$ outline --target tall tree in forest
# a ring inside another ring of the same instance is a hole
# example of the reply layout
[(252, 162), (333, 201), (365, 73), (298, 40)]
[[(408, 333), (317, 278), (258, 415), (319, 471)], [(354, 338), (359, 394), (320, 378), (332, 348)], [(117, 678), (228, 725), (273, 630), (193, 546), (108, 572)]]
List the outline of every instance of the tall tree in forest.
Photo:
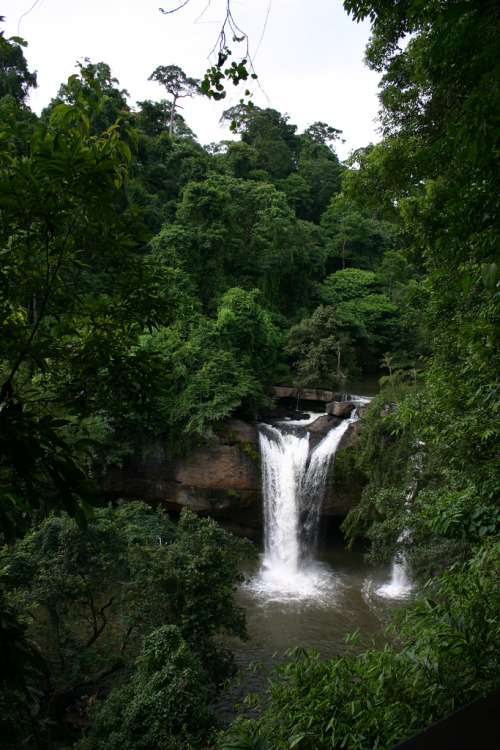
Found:
[(202, 94), (201, 83), (197, 80), (187, 76), (179, 66), (173, 65), (167, 66), (158, 66), (153, 72), (148, 80), (153, 80), (163, 85), (172, 98), (169, 126), (169, 134), (172, 138), (174, 130), (174, 120), (176, 112), (180, 105), (178, 103), (179, 99), (191, 97), (197, 94)]
[[(83, 524), (88, 507), (89, 487), (75, 457), (85, 446), (65, 441), (68, 417), (87, 413), (92, 400), (100, 395), (106, 403), (125, 404), (124, 393), (111, 395), (115, 388), (128, 390), (138, 378), (125, 366), (131, 347), (145, 326), (152, 326), (170, 307), (164, 305), (168, 284), (153, 278), (146, 259), (133, 252), (148, 237), (135, 209), (124, 209), (119, 188), (126, 178), (131, 152), (120, 132), (120, 124), (98, 136), (91, 134), (90, 116), (99, 108), (99, 85), (85, 74), (83, 82), (75, 75), (68, 81), (74, 103), (61, 103), (54, 108), (47, 126), (39, 124), (33, 133), (26, 133), (14, 118), (3, 119), (3, 165), (0, 171), (0, 205), (2, 212), (0, 289), (1, 343), (0, 424), (2, 492), (0, 506), (3, 533), (12, 538), (35, 507), (46, 513), (54, 506), (63, 506)], [(14, 145), (24, 138), (27, 157), (16, 156)], [(128, 128), (128, 139), (135, 136)]]

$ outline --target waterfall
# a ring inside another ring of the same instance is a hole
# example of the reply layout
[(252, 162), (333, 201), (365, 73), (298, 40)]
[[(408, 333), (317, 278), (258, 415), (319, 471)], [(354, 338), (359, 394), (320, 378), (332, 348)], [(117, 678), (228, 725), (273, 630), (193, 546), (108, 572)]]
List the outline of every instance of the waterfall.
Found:
[[(407, 596), (411, 592), (412, 586), (407, 574), (407, 567), (404, 555), (400, 553), (400, 557), (393, 557), (391, 565), (391, 578), (389, 582), (381, 586), (377, 591), (378, 594), (390, 598), (402, 598)], [(417, 490), (418, 483), (415, 481), (405, 498), (405, 505), (407, 513), (409, 512), (409, 505), (413, 499)], [(409, 536), (408, 528), (403, 530), (396, 541), (399, 543)]]
[[(408, 578), (406, 571), (406, 564), (404, 558), (399, 561), (394, 557), (391, 566), (391, 578), (389, 582), (379, 587), (377, 591), (378, 594), (389, 598), (400, 598), (405, 597), (411, 592), (411, 583)], [(398, 539), (398, 543), (407, 535), (403, 532)]]
[(308, 586), (308, 576), (314, 568), (316, 576), (318, 568), (312, 564), (311, 555), (316, 539), (320, 514), (328, 473), (332, 466), (336, 450), (343, 435), (356, 416), (343, 420), (339, 426), (330, 430), (309, 456), (309, 433), (306, 427), (320, 415), (314, 413), (308, 420), (280, 422), (273, 426), (261, 424), (259, 428), (263, 479), (265, 550), (263, 562), (263, 574), (268, 584), (277, 589), (286, 589), (293, 593)]

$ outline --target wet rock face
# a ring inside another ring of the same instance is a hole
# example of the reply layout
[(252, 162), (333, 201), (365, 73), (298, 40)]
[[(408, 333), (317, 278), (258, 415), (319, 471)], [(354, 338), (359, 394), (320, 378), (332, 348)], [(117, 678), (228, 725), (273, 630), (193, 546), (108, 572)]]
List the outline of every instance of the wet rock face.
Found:
[(321, 389), (299, 388), (290, 386), (273, 386), (272, 391), (277, 398), (296, 399), (307, 401), (315, 401), (324, 402), (341, 401), (346, 398), (349, 394), (329, 390)]
[(352, 412), (355, 407), (353, 403), (349, 401), (333, 401), (325, 405), (325, 409), (327, 413), (341, 418), (346, 418), (350, 416)]
[(307, 428), (310, 434), (309, 439), (309, 451), (311, 452), (321, 441), (331, 429), (339, 425), (342, 420), (340, 418), (330, 415), (321, 415), (313, 422)]
[[(188, 456), (170, 456), (162, 439), (155, 440), (143, 454), (137, 454), (126, 458), (122, 467), (109, 467), (101, 481), (101, 489), (105, 498), (112, 501), (120, 498), (143, 501), (176, 513), (187, 507), (198, 513), (214, 517), (224, 526), (237, 533), (256, 538), (262, 534), (262, 494), (259, 437), (256, 425), (236, 419), (228, 419), (207, 444), (193, 449)], [(343, 456), (351, 454), (361, 427), (359, 422), (349, 426), (340, 443), (334, 468), (327, 489), (323, 511), (325, 515), (343, 517), (358, 503), (361, 489), (351, 469), (351, 462)], [(337, 426), (341, 420), (336, 416), (322, 414), (308, 426), (311, 450), (319, 443), (331, 428)]]
[[(101, 489), (106, 499), (139, 499), (155, 506), (161, 506), (171, 511), (178, 512), (187, 507), (198, 513), (212, 516), (233, 525), (238, 523), (238, 517), (244, 519), (245, 533), (252, 534), (252, 529), (260, 530), (262, 523), (262, 500), (260, 458), (257, 430), (254, 425), (235, 419), (229, 419), (207, 444), (194, 449), (187, 457), (170, 456), (162, 440), (156, 440), (142, 456), (137, 454), (126, 459), (122, 467), (108, 467), (101, 483)], [(247, 512), (252, 507), (253, 513)]]
[(271, 419), (272, 420), (278, 419), (279, 420), (289, 419), (298, 420), (305, 420), (309, 418), (309, 412), (298, 411), (294, 405), (279, 404), (273, 408), (269, 407), (260, 409), (258, 413), (258, 419), (264, 421)]

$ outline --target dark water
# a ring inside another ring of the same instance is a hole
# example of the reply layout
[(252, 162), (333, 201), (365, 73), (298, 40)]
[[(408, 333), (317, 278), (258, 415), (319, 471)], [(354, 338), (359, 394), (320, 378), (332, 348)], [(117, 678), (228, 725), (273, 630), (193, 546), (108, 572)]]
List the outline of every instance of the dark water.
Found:
[(380, 391), (380, 378), (388, 373), (386, 369), (385, 372), (381, 372), (366, 374), (358, 381), (349, 382), (346, 390), (352, 394), (363, 394), (363, 396), (372, 397), (377, 395)]
[(265, 679), (257, 675), (248, 673), (248, 665), (261, 663), (271, 671), (273, 661), (278, 660), (292, 646), (307, 648), (314, 646), (326, 658), (347, 650), (346, 636), (361, 628), (366, 634), (384, 639), (384, 632), (396, 607), (401, 606), (401, 600), (391, 599), (378, 594), (377, 590), (391, 579), (391, 566), (373, 567), (364, 561), (364, 549), (347, 550), (340, 538), (317, 550), (316, 560), (304, 574), (304, 579), (286, 592), (267, 583), (261, 567), (262, 557), (244, 571), (248, 579), (238, 592), (238, 600), (246, 608), (249, 639), (245, 644), (236, 639), (231, 642), (238, 668), (246, 674), (246, 684), (240, 687), (235, 683), (229, 693), (221, 696), (218, 702), (218, 709), (226, 721), (233, 719), (236, 704), (242, 702), (247, 692), (265, 692)]
[(309, 576), (305, 575), (303, 585), (291, 592), (270, 589), (259, 583), (259, 572), (260, 560), (244, 572), (250, 579), (238, 592), (238, 600), (246, 609), (250, 641), (237, 647), (238, 663), (269, 657), (276, 651), (282, 653), (294, 645), (307, 648), (313, 645), (326, 657), (345, 649), (345, 636), (362, 627), (368, 634), (382, 634), (395, 601), (377, 595), (377, 589), (389, 580), (391, 575), (391, 566), (375, 568), (364, 561), (362, 549), (349, 552), (339, 542), (334, 547), (324, 548), (317, 553), (317, 563), (312, 565)]

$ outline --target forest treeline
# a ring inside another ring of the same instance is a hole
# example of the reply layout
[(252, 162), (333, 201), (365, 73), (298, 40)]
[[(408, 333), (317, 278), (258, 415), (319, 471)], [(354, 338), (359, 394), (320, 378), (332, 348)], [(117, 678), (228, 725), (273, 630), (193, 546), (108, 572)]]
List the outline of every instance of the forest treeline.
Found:
[[(357, 150), (345, 164), (334, 153), (339, 130), (317, 121), (302, 133), (279, 111), (241, 105), (224, 113), (241, 138), (202, 147), (176, 109), (176, 97), (203, 89), (173, 64), (151, 74), (165, 89), (165, 100), (138, 102), (134, 111), (107, 63), (84, 63), (38, 118), (26, 104), (37, 77), (28, 70), (20, 40), (0, 38), (0, 254), (0, 447), (2, 563), (2, 738), (12, 747), (56, 741), (66, 709), (80, 707), (88, 726), (81, 748), (387, 747), (498, 685), (499, 622), (498, 561), (499, 365), (498, 199), (498, 9), (490, 2), (383, 3), (345, 0), (344, 7), (357, 19), (370, 16), (373, 34), (366, 53), (367, 64), (381, 73), (381, 143)], [(251, 417), (272, 401), (269, 387), (280, 382), (343, 389), (359, 374), (384, 371), (384, 389), (371, 405), (356, 456), (356, 469), (368, 478), (361, 502), (344, 522), (346, 537), (370, 539), (373, 561), (403, 555), (425, 594), (396, 626), (397, 634), (383, 649), (354, 643), (352, 654), (321, 662), (316, 653), (295, 653), (278, 668), (260, 719), (241, 719), (217, 738), (207, 688), (221, 686), (233, 668), (222, 634), (246, 637), (244, 615), (232, 599), (240, 560), (252, 550), (208, 521), (184, 513), (178, 526), (140, 503), (104, 508), (96, 485), (100, 470), (161, 435), (172, 451), (189, 451), (230, 414)], [(39, 610), (35, 632), (43, 644), (44, 660), (26, 632)]]

